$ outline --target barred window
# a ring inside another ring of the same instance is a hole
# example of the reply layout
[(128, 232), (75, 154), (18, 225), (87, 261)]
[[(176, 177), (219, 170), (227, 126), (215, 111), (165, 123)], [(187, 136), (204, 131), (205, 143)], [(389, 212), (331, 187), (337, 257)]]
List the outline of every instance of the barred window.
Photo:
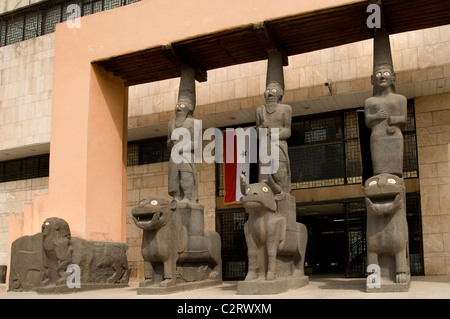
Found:
[(0, 163), (0, 182), (7, 182), (11, 181), (45, 177), (49, 177), (49, 154), (37, 156), (1, 162)]
[(170, 151), (167, 147), (167, 137), (160, 137), (134, 142), (128, 143), (127, 166), (141, 165), (162, 162), (169, 161), (170, 157)]
[(80, 9), (81, 16), (84, 16), (137, 2), (142, 0), (61, 0), (57, 1), (48, 1), (41, 4), (34, 5), (3, 14), (0, 18), (0, 46), (4, 46), (46, 34), (54, 32), (56, 24), (67, 20), (73, 16), (73, 11), (68, 10), (70, 5), (77, 5)]

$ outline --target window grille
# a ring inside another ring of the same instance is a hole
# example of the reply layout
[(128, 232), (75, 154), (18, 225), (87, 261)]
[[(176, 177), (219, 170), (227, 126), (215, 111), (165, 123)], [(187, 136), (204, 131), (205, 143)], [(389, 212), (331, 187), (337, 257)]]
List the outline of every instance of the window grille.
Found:
[(0, 162), (0, 182), (7, 182), (11, 181), (45, 177), (49, 177), (49, 154), (34, 157), (30, 157), (8, 161)]
[(129, 142), (127, 149), (127, 166), (141, 165), (162, 162), (169, 161), (170, 157), (170, 151), (167, 147), (167, 137), (160, 137), (134, 142)]
[(243, 209), (218, 212), (216, 216), (216, 228), (221, 238), (222, 242), (221, 254), (222, 258), (222, 276), (223, 280), (241, 280), (245, 278), (247, 271), (247, 253), (244, 230), (244, 224), (248, 217), (243, 208)]
[(0, 16), (0, 46), (4, 46), (46, 34), (54, 32), (56, 24), (64, 21), (73, 16), (73, 11), (68, 10), (70, 5), (79, 5), (81, 16), (84, 16), (137, 2), (142, 0), (57, 0), (55, 1), (47, 1), (40, 4), (33, 5), (6, 13)]

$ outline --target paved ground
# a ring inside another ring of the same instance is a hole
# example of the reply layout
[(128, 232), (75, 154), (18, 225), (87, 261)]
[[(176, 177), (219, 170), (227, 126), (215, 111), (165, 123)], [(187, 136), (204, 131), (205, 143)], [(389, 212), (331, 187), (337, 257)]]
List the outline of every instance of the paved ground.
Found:
[(306, 286), (275, 295), (237, 295), (237, 282), (223, 282), (223, 285), (166, 295), (137, 295), (137, 282), (130, 282), (129, 287), (124, 288), (108, 289), (67, 294), (54, 295), (40, 294), (33, 292), (8, 292), (0, 290), (0, 299), (115, 299), (182, 299), (186, 300), (193, 299), (247, 299), (256, 299), (260, 300), (279, 299), (297, 299), (301, 300), (306, 299), (450, 299), (450, 276), (413, 276), (410, 288), (408, 292), (387, 293), (365, 293), (365, 278), (344, 278), (343, 275), (333, 275), (319, 276), (315, 276), (310, 276), (310, 283)]

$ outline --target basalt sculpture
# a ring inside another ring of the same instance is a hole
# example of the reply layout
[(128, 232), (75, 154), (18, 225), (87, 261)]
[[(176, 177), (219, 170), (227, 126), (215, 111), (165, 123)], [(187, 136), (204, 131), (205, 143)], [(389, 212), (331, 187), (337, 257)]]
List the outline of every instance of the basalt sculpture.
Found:
[(144, 281), (140, 282), (137, 294), (160, 294), (204, 287), (221, 283), (222, 266), (221, 261), (221, 241), (218, 233), (203, 229), (203, 211), (186, 203), (162, 196), (155, 196), (143, 200), (132, 211), (133, 220), (139, 228), (143, 229), (142, 254), (144, 261)]
[[(67, 222), (60, 218), (53, 217), (45, 220), (42, 226), (42, 232), (34, 235), (21, 237), (13, 242), (11, 252), (10, 291), (36, 291), (40, 293), (62, 293), (104, 288), (128, 287), (129, 271), (126, 253), (128, 246), (122, 243), (91, 241), (71, 236), (70, 228)], [(78, 273), (70, 271), (74, 268), (78, 269)]]
[[(279, 157), (272, 162), (268, 163), (259, 162), (259, 183), (245, 185), (245, 178), (241, 176), (241, 192), (243, 196), (240, 200), (249, 215), (244, 229), (248, 252), (249, 269), (245, 280), (238, 282), (238, 294), (270, 294), (279, 293), (308, 284), (310, 279), (304, 275), (304, 261), (307, 242), (307, 231), (305, 225), (296, 222), (296, 205), (295, 198), (290, 194), (291, 188), (291, 178), (287, 140), (291, 134), (291, 123), (292, 111), (290, 106), (281, 103), (284, 90), (284, 81), (282, 55), (279, 50), (269, 50), (265, 96), (266, 104), (257, 108), (256, 113), (256, 128), (267, 128), (268, 140), (275, 138), (271, 133), (271, 129), (278, 129), (279, 142), (274, 144), (279, 147)], [(263, 168), (273, 168), (272, 173), (263, 173)], [(260, 147), (269, 146), (273, 143), (260, 143)], [(272, 153), (269, 148), (266, 154)]]
[[(172, 197), (154, 196), (141, 200), (137, 207), (133, 208), (132, 215), (137, 227), (143, 229), (142, 253), (144, 261), (144, 279), (139, 285), (138, 294), (163, 294), (221, 284), (222, 280), (221, 242), (218, 232), (204, 230), (204, 206), (198, 203), (198, 184), (193, 151), (185, 154), (181, 148), (177, 156), (184, 160), (175, 162), (172, 155), (169, 162), (168, 185), (168, 194)], [(195, 71), (187, 66), (182, 66), (181, 73), (178, 102), (175, 108), (175, 118), (168, 123), (168, 147), (172, 150), (180, 142), (178, 134), (172, 134), (178, 129), (189, 131), (191, 138), (195, 138), (193, 113), (195, 108)], [(189, 149), (194, 150), (194, 146)]]
[(366, 292), (399, 291), (406, 291), (409, 287), (410, 275), (408, 239), (408, 228), (406, 215), (405, 187), (403, 177), (403, 135), (401, 129), (406, 124), (407, 116), (407, 101), (405, 97), (395, 93), (395, 74), (393, 66), (388, 32), (384, 29), (374, 29), (374, 64), (371, 79), (373, 87), (373, 96), (365, 101), (364, 113), (366, 126), (371, 129), (370, 146), (374, 176), (365, 182), (365, 196), (367, 211), (367, 240), (368, 274), (366, 286)]

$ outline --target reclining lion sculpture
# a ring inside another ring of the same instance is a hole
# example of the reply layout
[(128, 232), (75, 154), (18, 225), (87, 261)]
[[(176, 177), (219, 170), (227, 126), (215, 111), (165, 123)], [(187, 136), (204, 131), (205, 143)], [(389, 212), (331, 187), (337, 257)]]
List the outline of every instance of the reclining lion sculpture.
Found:
[(128, 248), (127, 244), (122, 243), (91, 241), (76, 237), (72, 237), (69, 225), (63, 218), (51, 217), (44, 221), (41, 228), (42, 232), (32, 236), (24, 236), (13, 242), (11, 252), (10, 291), (35, 290), (43, 293), (50, 292), (68, 292), (77, 290), (68, 286), (67, 280), (71, 273), (67, 271), (69, 265), (76, 265), (80, 268), (79, 281), (79, 287), (83, 290), (114, 287), (122, 287), (128, 285), (130, 271), (128, 267), (126, 252)]

